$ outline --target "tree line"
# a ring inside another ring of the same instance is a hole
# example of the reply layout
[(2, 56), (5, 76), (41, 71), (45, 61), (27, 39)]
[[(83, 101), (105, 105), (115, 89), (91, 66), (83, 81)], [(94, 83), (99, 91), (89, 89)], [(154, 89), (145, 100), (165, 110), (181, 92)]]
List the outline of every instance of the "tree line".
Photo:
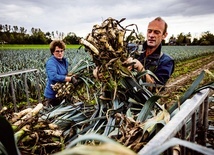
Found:
[(203, 32), (199, 38), (192, 38), (192, 36), (190, 32), (187, 34), (181, 33), (175, 37), (174, 36), (174, 35), (171, 36), (168, 43), (170, 45), (214, 45), (214, 35), (208, 31), (204, 32)]
[[(67, 44), (79, 44), (78, 39), (79, 37), (74, 32), (70, 32), (66, 35), (62, 32), (55, 31), (49, 32), (44, 32), (39, 28), (31, 28), (30, 33), (27, 33), (27, 29), (23, 27), (13, 26), (6, 24), (5, 25), (1, 24), (0, 25), (0, 43), (5, 44), (5, 43), (12, 44), (49, 44), (53, 38), (56, 38), (61, 39)], [(190, 32), (187, 34), (181, 33), (175, 37), (174, 35), (171, 36), (168, 41), (164, 40), (162, 45), (210, 45), (214, 45), (214, 35), (208, 31), (207, 32), (203, 32), (199, 38), (192, 38), (192, 36)], [(139, 35), (141, 39), (141, 41), (144, 41), (145, 37), (140, 32)], [(136, 36), (132, 36), (131, 41), (136, 40), (138, 39), (134, 37)]]
[(49, 32), (44, 32), (39, 28), (31, 28), (30, 33), (27, 33), (27, 29), (26, 29), (23, 27), (13, 26), (5, 24), (5, 25), (0, 24), (0, 43), (5, 44), (5, 43), (10, 44), (49, 44), (53, 39), (54, 38), (62, 39), (66, 44), (79, 44), (78, 39), (78, 38), (75, 33), (71, 32), (70, 32), (65, 36), (66, 35), (62, 32), (55, 31)]

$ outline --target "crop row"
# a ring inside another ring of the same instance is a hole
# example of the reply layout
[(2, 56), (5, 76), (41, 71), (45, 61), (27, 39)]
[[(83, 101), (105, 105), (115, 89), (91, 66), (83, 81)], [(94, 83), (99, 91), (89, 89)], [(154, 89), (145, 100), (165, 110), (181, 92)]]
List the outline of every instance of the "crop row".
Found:
[[(30, 69), (38, 69), (40, 74), (39, 78), (40, 84), (41, 92), (43, 92), (45, 86), (46, 80), (45, 67), (45, 63), (50, 56), (50, 52), (46, 49), (42, 50), (43, 49), (35, 50), (28, 50), (24, 49), (22, 50), (0, 50), (0, 74), (8, 72), (17, 70)], [(214, 53), (214, 46), (164, 46), (163, 51), (169, 54), (177, 61), (181, 61), (212, 53)], [(75, 49), (67, 49), (65, 53), (65, 57), (70, 61), (69, 70), (71, 70), (73, 66), (82, 59), (91, 59), (87, 52), (82, 49), (79, 50)], [(12, 102), (10, 83), (9, 77), (3, 77), (5, 78), (0, 78), (1, 82), (0, 89), (0, 103), (6, 104), (7, 103)], [(15, 89), (15, 93), (18, 97), (17, 99), (20, 103), (25, 98), (24, 79), (24, 75), (14, 76), (13, 78)], [(28, 84), (30, 95), (33, 99), (38, 95), (35, 88), (36, 82), (34, 73), (28, 73)]]

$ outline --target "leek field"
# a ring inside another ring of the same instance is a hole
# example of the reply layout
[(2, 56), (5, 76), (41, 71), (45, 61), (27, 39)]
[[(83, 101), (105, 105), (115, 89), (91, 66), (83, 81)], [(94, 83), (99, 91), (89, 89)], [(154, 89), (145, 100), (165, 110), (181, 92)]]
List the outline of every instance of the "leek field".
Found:
[[(20, 46), (13, 45), (15, 46), (4, 46), (2, 50), (0, 47), (0, 74), (18, 70), (31, 69), (39, 69), (39, 75), (40, 87), (42, 93), (45, 86), (46, 79), (45, 68), (45, 63), (50, 56), (50, 53), (48, 48), (44, 46), (38, 48), (39, 46)], [(163, 51), (170, 55), (174, 58), (176, 63), (195, 58), (202, 56), (208, 55), (214, 53), (214, 46), (163, 46)], [(80, 47), (78, 45), (70, 46), (66, 49), (65, 56), (70, 63), (69, 70), (70, 70), (81, 60), (86, 59), (90, 61), (91, 57), (87, 52), (85, 52), (83, 48), (78, 50), (78, 49), (74, 47)], [(1, 80), (0, 95), (1, 96), (0, 101), (3, 105), (9, 105), (12, 101), (10, 86), (9, 78), (5, 77), (0, 79)], [(25, 97), (24, 83), (23, 78), (20, 74), (20, 76), (13, 77), (14, 82), (16, 91), (17, 101), (20, 102), (26, 101)], [(28, 85), (30, 93), (30, 97), (33, 99), (36, 99), (37, 93), (35, 90), (35, 75), (29, 73), (28, 78)]]

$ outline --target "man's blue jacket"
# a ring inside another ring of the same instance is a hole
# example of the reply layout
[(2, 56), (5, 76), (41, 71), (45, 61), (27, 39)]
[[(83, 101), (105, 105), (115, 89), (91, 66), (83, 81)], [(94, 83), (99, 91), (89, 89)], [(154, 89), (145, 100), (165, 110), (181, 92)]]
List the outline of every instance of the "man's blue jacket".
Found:
[(152, 71), (157, 77), (159, 80), (159, 81), (155, 79), (155, 82), (158, 84), (165, 85), (168, 80), (173, 72), (174, 70), (174, 60), (172, 57), (165, 53), (161, 52), (161, 49), (162, 45), (160, 44), (158, 48), (150, 55), (146, 57), (146, 53), (145, 51), (147, 46), (147, 42), (146, 41), (143, 45), (143, 51), (145, 52), (141, 53), (141, 54), (138, 59), (144, 66), (145, 69), (148, 70)]

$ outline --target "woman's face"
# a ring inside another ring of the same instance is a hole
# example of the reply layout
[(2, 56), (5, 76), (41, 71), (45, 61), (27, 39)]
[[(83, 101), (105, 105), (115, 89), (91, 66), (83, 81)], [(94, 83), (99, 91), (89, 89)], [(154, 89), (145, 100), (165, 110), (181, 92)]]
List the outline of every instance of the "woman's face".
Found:
[(60, 60), (62, 60), (62, 59), (64, 56), (64, 50), (60, 48), (57, 46), (56, 45), (55, 50), (53, 53), (54, 57), (55, 57)]

